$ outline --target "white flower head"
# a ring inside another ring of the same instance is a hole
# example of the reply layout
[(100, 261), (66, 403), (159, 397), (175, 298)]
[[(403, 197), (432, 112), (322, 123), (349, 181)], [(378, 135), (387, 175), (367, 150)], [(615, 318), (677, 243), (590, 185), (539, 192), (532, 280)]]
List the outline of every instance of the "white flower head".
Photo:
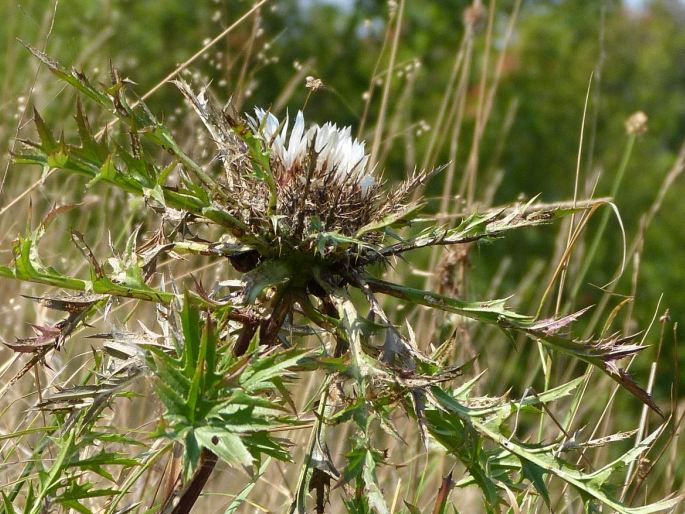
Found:
[(279, 164), (286, 173), (292, 174), (294, 170), (300, 169), (309, 156), (312, 148), (316, 156), (315, 171), (318, 176), (324, 176), (341, 183), (351, 183), (357, 185), (363, 196), (369, 193), (376, 182), (373, 176), (366, 171), (369, 157), (365, 152), (364, 143), (355, 139), (351, 134), (351, 127), (340, 128), (335, 124), (329, 122), (321, 126), (315, 123), (306, 131), (303, 113), (299, 110), (289, 133), (289, 119), (288, 115), (281, 125), (275, 115), (260, 108), (255, 108), (255, 117), (248, 116), (249, 125), (253, 132), (264, 141), (270, 151), (272, 159)]

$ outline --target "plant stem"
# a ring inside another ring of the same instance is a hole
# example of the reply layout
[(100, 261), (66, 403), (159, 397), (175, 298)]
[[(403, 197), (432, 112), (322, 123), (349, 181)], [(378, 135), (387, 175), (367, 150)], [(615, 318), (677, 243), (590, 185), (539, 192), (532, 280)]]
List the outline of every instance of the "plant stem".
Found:
[(267, 346), (272, 346), (276, 341), (280, 330), (287, 316), (292, 310), (294, 299), (288, 292), (284, 292), (278, 291), (273, 306), (272, 312), (265, 324), (260, 339), (260, 344)]
[(259, 325), (259, 323), (248, 323), (250, 322), (244, 324), (242, 329), (236, 341), (236, 343), (233, 349), (233, 354), (237, 357), (241, 356), (245, 354), (249, 346), (250, 342), (254, 336)]
[(203, 448), (200, 455), (199, 466), (190, 481), (181, 493), (179, 501), (175, 507), (170, 512), (170, 514), (186, 514), (190, 512), (209, 479), (218, 459), (217, 455), (206, 448)]

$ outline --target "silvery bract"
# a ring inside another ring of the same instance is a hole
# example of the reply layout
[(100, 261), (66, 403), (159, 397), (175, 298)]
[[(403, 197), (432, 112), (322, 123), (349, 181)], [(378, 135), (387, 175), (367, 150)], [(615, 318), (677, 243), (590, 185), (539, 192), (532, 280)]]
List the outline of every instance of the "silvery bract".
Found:
[(351, 127), (340, 128), (335, 124), (328, 122), (321, 126), (315, 123), (305, 132), (305, 123), (302, 111), (298, 112), (288, 138), (289, 120), (287, 116), (282, 124), (273, 114), (260, 108), (255, 108), (255, 116), (247, 116), (253, 131), (261, 137), (270, 150), (272, 156), (280, 168), (285, 171), (301, 168), (312, 149), (316, 159), (314, 172), (318, 175), (326, 175), (341, 184), (348, 181), (357, 185), (363, 195), (367, 195), (376, 181), (373, 175), (366, 171), (370, 158), (365, 152), (365, 143), (351, 137)]

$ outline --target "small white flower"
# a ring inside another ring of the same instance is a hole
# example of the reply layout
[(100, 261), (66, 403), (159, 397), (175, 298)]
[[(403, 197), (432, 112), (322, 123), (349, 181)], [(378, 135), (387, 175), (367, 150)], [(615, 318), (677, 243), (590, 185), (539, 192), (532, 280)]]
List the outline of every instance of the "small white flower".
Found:
[(255, 108), (255, 117), (247, 115), (250, 127), (267, 145), (271, 153), (272, 158), (281, 164), (286, 172), (296, 169), (302, 165), (313, 146), (317, 161), (315, 170), (319, 176), (329, 176), (341, 183), (348, 181), (358, 185), (363, 195), (367, 194), (376, 182), (373, 176), (366, 173), (369, 157), (365, 152), (364, 143), (352, 138), (350, 126), (341, 128), (329, 122), (321, 126), (316, 124), (305, 131), (304, 113), (298, 111), (288, 138), (289, 120), (287, 116), (282, 126), (274, 115), (260, 108)]

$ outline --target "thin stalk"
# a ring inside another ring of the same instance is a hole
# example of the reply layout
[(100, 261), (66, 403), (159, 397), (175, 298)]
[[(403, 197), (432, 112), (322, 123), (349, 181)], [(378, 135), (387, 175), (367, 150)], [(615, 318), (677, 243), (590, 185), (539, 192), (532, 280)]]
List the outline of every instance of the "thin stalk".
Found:
[[(601, 243), (604, 238), (604, 233), (606, 229), (611, 211), (604, 209), (595, 236), (583, 260), (579, 271), (575, 279), (569, 295), (569, 303), (574, 303), (581, 285), (584, 281), (585, 277)], [(636, 134), (630, 134), (624, 152), (609, 195), (610, 197), (615, 198), (625, 175), (628, 163), (630, 159), (636, 138)]]
[(389, 23), (384, 35), (384, 39), (369, 82), (369, 85), (366, 91), (366, 95), (363, 112), (362, 113), (357, 131), (357, 138), (361, 138), (364, 131), (366, 122), (370, 108), (376, 81), (378, 77), (378, 71), (383, 56), (388, 45), (392, 34), (391, 27), (391, 23)]
[(329, 399), (329, 389), (333, 378), (329, 375), (325, 379), (321, 387), (321, 391), (316, 419), (313, 425), (307, 445), (307, 451), (302, 464), (295, 495), (289, 510), (289, 514), (304, 514), (304, 510), (307, 492), (310, 490), (310, 483), (312, 474), (313, 460), (317, 453), (322, 453), (325, 442), (327, 427), (324, 420), (333, 413), (335, 405)]
[(472, 144), (460, 193), (465, 193), (467, 207), (471, 206), (475, 198), (476, 179), (480, 147), (480, 143), (486, 121), (485, 104), (485, 96), (491, 47), (494, 20), (495, 0), (491, 0), (489, 5), (488, 22), (486, 35), (484, 55), (478, 92), (477, 113), (473, 135)]
[[(674, 462), (677, 462), (677, 456), (678, 446), (677, 442), (680, 434), (680, 429), (685, 419), (685, 409), (678, 416), (679, 410), (675, 399), (672, 399), (671, 411), (674, 422), (668, 438), (664, 443), (659, 453), (652, 459), (649, 467), (646, 472), (639, 474), (637, 482), (627, 502), (631, 506), (635, 498), (644, 482), (650, 475), (656, 465), (666, 451), (671, 448)], [(674, 322), (672, 327), (673, 335), (673, 346), (675, 369), (673, 374), (674, 378), (673, 391), (679, 391), (679, 370), (678, 339), (677, 335), (678, 323)], [(669, 473), (666, 478), (665, 483), (673, 483), (673, 463), (668, 468)], [(670, 321), (667, 310), (665, 316)]]
[[(48, 21), (49, 25), (44, 40), (43, 47), (43, 51), (47, 50), (47, 45), (53, 30), (59, 1), (55, 0), (51, 14), (46, 13), (44, 23)], [(9, 155), (14, 152), (18, 138), (20, 128), (23, 126), (24, 118), (28, 110), (24, 110), (21, 114), (17, 123), (14, 135), (9, 151)], [(27, 97), (27, 104), (31, 100), (42, 66), (39, 64), (33, 77), (32, 82)], [(12, 65), (15, 63), (13, 58), (9, 62), (5, 62), (11, 66), (5, 72), (5, 80), (3, 86), (3, 98), (9, 88), (7, 85), (7, 79), (12, 76)], [(11, 163), (11, 159), (7, 159), (0, 184), (0, 197), (1, 199), (8, 171)], [(15, 45), (8, 44), (7, 48), (13, 53)], [(15, 10), (12, 8), (12, 21), (16, 20)], [(1, 211), (0, 215), (11, 206), (15, 202), (11, 202), (8, 206)], [(12, 32), (8, 31), (8, 39)], [(1, 105), (5, 105), (4, 97)]]
[(237, 84), (235, 88), (236, 94), (235, 106), (237, 110), (241, 110), (243, 104), (245, 93), (245, 88), (244, 86), (249, 64), (250, 64), (255, 42), (257, 38), (260, 21), (260, 13), (258, 9), (254, 13), (254, 18), (249, 39), (248, 39), (246, 51), (241, 67)]
[[(580, 174), (581, 163), (587, 111), (593, 78), (593, 74), (591, 74), (588, 84), (582, 117), (576, 170), (574, 182), (574, 191), (573, 198), (574, 206), (578, 199), (578, 194)], [(557, 316), (561, 307), (561, 298), (563, 293), (567, 270), (570, 259), (570, 253), (565, 253), (562, 263), (562, 268), (559, 282), (557, 298), (555, 310), (555, 316)], [(576, 229), (575, 222), (575, 214), (571, 214), (569, 229), (567, 240), (567, 247), (570, 247), (574, 231)]]
[(382, 96), (380, 109), (375, 129), (372, 147), (369, 160), (371, 168), (376, 164), (380, 148), (383, 132), (385, 119), (389, 100), (390, 88), (392, 81), (392, 70), (394, 69), (397, 52), (399, 44), (399, 37), (401, 32), (402, 22), (405, 4), (405, 0), (401, 0), (395, 24), (395, 29), (388, 67), (388, 71), (385, 82)]
[[(657, 354), (651, 365), (647, 389), (647, 392), (651, 394), (654, 384), (657, 366), (661, 352), (666, 326), (667, 319), (664, 315), (660, 317), (661, 327), (657, 350)], [(626, 474), (626, 481), (621, 496), (621, 501), (624, 501), (630, 487), (637, 475), (635, 468), (636, 462), (634, 459), (629, 465)], [(647, 430), (647, 425), (648, 413), (644, 408), (641, 413), (638, 431), (635, 437), (635, 444), (636, 448), (642, 441)], [(642, 458), (639, 458), (638, 463), (642, 461)]]
[[(666, 195), (675, 181), (685, 170), (685, 141), (681, 146), (677, 157), (673, 165), (667, 173), (648, 212), (644, 215), (638, 232), (631, 242), (626, 253), (629, 256), (634, 254), (643, 243), (647, 230), (655, 216), (660, 210)], [(583, 337), (588, 337), (592, 332), (603, 315), (604, 311), (619, 282), (615, 281), (604, 290), (604, 294), (595, 311)]]
[(433, 154), (439, 137), (442, 132), (445, 115), (450, 101), (460, 89), (459, 84), (453, 96), (452, 92), (464, 60), (466, 45), (472, 38), (471, 28), (467, 26), (458, 47), (451, 72), (438, 112), (437, 116), (433, 124), (433, 128), (425, 154), (422, 163), (421, 169), (428, 169), (433, 166), (434, 160)]

